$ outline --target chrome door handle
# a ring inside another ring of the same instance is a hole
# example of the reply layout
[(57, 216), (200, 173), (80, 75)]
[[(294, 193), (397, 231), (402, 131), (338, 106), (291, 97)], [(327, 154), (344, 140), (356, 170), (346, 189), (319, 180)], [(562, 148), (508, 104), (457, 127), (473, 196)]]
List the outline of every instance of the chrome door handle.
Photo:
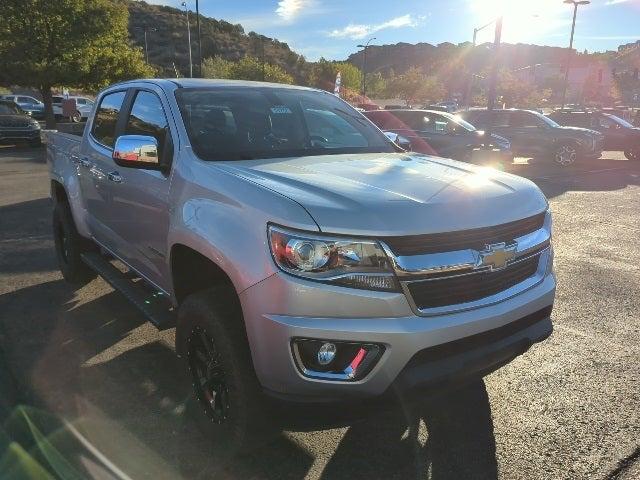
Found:
[(107, 179), (115, 183), (122, 183), (123, 181), (123, 177), (116, 171), (115, 171), (107, 174)]

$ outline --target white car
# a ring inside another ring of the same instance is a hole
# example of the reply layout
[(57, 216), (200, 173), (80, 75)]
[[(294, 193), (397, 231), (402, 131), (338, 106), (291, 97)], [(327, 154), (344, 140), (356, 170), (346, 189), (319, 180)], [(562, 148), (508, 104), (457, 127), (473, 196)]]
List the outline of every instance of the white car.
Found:
[[(86, 97), (76, 96), (68, 96), (68, 100), (75, 100), (77, 109), (74, 115), (69, 118), (74, 122), (86, 121), (93, 108), (94, 102), (92, 99)], [(65, 96), (52, 96), (53, 112), (56, 118), (64, 116), (62, 104), (65, 99)]]

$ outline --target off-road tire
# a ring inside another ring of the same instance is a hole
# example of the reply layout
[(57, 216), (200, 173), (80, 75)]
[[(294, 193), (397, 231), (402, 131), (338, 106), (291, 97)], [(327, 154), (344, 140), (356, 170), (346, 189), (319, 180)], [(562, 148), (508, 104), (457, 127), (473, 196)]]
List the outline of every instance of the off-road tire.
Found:
[(58, 202), (53, 209), (53, 239), (58, 260), (58, 266), (65, 280), (68, 282), (76, 284), (84, 284), (88, 283), (96, 277), (96, 273), (92, 270), (82, 261), (81, 254), (95, 248), (91, 241), (86, 239), (79, 234), (73, 219), (69, 205), (65, 202)]
[(240, 306), (235, 293), (231, 287), (215, 287), (189, 295), (179, 308), (177, 328), (183, 330), (176, 337), (185, 343), (176, 349), (182, 351), (189, 377), (192, 382), (192, 394), (186, 404), (186, 415), (213, 444), (217, 454), (232, 456), (252, 446), (270, 430), (265, 412), (267, 406), (253, 367)]

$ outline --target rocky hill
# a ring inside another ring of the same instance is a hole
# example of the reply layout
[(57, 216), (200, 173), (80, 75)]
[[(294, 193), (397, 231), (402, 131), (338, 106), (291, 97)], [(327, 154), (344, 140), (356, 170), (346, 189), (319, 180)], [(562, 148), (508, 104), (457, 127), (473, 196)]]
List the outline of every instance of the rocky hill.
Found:
[[(182, 77), (187, 76), (189, 71), (188, 54), (187, 25), (185, 11), (171, 7), (147, 4), (143, 1), (127, 0), (130, 15), (129, 22), (129, 31), (133, 43), (144, 48), (144, 28), (148, 29), (148, 48), (149, 62), (160, 69), (162, 75), (171, 77), (175, 75), (173, 63)], [(286, 43), (252, 32), (246, 33), (241, 25), (235, 25), (225, 21), (201, 16), (202, 52), (204, 58), (219, 55), (228, 60), (236, 60), (248, 54), (262, 59), (263, 52), (267, 62), (279, 65), (298, 80), (302, 80), (305, 67), (305, 59), (290, 49)], [(193, 60), (197, 63), (196, 22), (195, 11), (190, 13)]]

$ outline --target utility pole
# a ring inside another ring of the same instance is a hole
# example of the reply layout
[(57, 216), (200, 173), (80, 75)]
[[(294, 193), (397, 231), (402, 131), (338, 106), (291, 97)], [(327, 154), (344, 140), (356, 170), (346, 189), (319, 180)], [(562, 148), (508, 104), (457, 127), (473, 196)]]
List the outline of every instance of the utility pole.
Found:
[(493, 54), (494, 60), (492, 64), (491, 73), (489, 81), (489, 89), (487, 101), (488, 110), (491, 111), (494, 109), (496, 97), (496, 89), (499, 66), (499, 53), (501, 40), (503, 17), (499, 17), (496, 21), (494, 43)]
[(141, 27), (134, 27), (139, 30), (143, 30), (144, 34), (144, 39), (145, 59), (147, 64), (149, 63), (148, 44), (148, 32), (154, 32), (158, 29), (146, 26), (145, 26)]
[(363, 45), (357, 45), (358, 48), (363, 48), (363, 56), (362, 79), (362, 95), (363, 99), (366, 98), (366, 59), (367, 51), (370, 42), (376, 39), (376, 37), (372, 37)]
[(566, 100), (566, 94), (568, 85), (570, 65), (573, 51), (573, 43), (575, 28), (576, 21), (577, 11), (579, 5), (586, 5), (590, 4), (590, 0), (564, 0), (564, 4), (571, 4), (574, 6), (572, 26), (570, 40), (569, 49), (567, 55), (565, 74), (562, 97), (561, 108), (564, 108)]
[(191, 35), (190, 30), (189, 11), (186, 2), (182, 2), (182, 5), (185, 9), (187, 25), (188, 35), (188, 42), (189, 64), (189, 77), (193, 79), (193, 65), (192, 58)]
[(196, 20), (197, 28), (198, 50), (198, 58), (199, 70), (198, 68), (199, 77), (201, 78), (203, 77), (202, 60), (203, 62), (202, 55), (202, 51), (201, 32), (200, 23), (199, 4), (199, 0), (195, 0), (196, 8)]
[[(467, 87), (465, 94), (466, 94), (465, 103), (468, 106), (472, 105), (471, 104), (472, 89), (474, 78), (477, 76), (472, 72), (471, 72)], [(482, 30), (488, 27), (493, 24), (497, 20), (493, 20), (480, 27), (473, 29), (473, 43), (472, 41), (473, 48), (474, 52), (477, 45), (477, 34)]]

